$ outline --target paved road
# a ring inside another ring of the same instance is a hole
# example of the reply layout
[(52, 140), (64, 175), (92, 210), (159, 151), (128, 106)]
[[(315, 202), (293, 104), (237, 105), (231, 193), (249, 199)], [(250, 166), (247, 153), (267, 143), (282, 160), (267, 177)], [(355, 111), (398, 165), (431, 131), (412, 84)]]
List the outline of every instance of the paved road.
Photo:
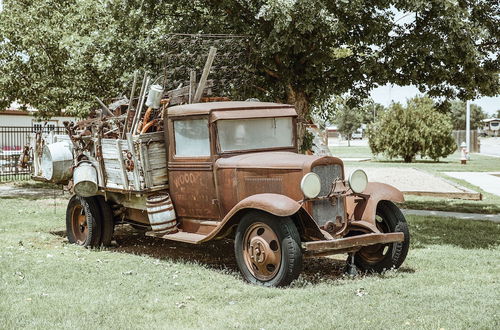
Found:
[(497, 138), (481, 138), (480, 143), (481, 143), (480, 152), (482, 154), (491, 155), (500, 157), (500, 137), (495, 137)]
[[(459, 179), (467, 181), (473, 185), (478, 186), (485, 191), (495, 195), (500, 196), (500, 172), (444, 172), (444, 174)], [(499, 161), (499, 170), (500, 168), (500, 159)]]

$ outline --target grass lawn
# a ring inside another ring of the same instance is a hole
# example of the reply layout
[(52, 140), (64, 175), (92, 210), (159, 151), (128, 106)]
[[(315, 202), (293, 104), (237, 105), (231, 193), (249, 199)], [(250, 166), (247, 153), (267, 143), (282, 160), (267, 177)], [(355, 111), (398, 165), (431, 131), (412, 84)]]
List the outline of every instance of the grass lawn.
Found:
[(430, 217), (408, 217), (412, 235), (412, 242), (408, 258), (401, 269), (380, 275), (361, 276), (351, 279), (342, 275), (343, 261), (331, 259), (307, 259), (303, 275), (288, 289), (268, 289), (249, 285), (243, 282), (237, 271), (230, 240), (195, 246), (146, 237), (136, 234), (126, 226), (117, 229), (117, 247), (100, 250), (89, 250), (68, 244), (63, 236), (66, 200), (58, 200), (54, 213), (54, 200), (0, 199), (0, 325), (6, 329), (26, 327), (33, 328), (234, 328), (266, 329), (307, 328), (315, 329), (334, 328), (364, 329), (383, 328), (416, 328), (437, 329), (461, 328), (498, 329), (500, 325), (500, 245), (500, 225), (488, 222), (458, 220)]
[(421, 196), (406, 196), (406, 202), (401, 206), (405, 208), (458, 212), (490, 214), (500, 214), (500, 197), (486, 192), (476, 186), (472, 185), (465, 181), (446, 176), (442, 172), (468, 171), (469, 172), (496, 172), (500, 171), (500, 158), (486, 156), (478, 154), (473, 154), (465, 166), (460, 164), (460, 153), (456, 152), (448, 157), (438, 162), (427, 160), (418, 159), (412, 163), (405, 163), (401, 160), (389, 160), (380, 155), (376, 157), (373, 156), (368, 146), (352, 147), (340, 146), (340, 147), (330, 147), (333, 155), (341, 158), (360, 157), (372, 158), (372, 161), (358, 162), (345, 162), (346, 165), (359, 165), (365, 167), (403, 167), (414, 168), (426, 171), (450, 181), (479, 192), (483, 194), (483, 200), (479, 201), (474, 201)]

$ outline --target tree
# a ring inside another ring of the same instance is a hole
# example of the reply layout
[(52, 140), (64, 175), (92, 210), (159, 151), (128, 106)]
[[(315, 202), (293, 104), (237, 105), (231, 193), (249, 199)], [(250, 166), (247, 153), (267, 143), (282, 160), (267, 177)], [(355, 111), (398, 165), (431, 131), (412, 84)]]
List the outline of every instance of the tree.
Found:
[[(465, 130), (466, 126), (466, 103), (462, 101), (457, 100), (451, 102), (450, 112), (452, 121), (453, 129), (456, 130)], [(487, 117), (486, 113), (482, 109), (481, 107), (475, 104), (470, 104), (470, 111), (471, 119), (470, 126), (472, 130), (476, 129), (482, 126), (481, 121)]]
[(364, 123), (368, 123), (373, 121), (373, 117), (374, 107), (376, 107), (372, 100), (364, 100), (359, 106), (352, 106), (351, 98), (347, 95), (342, 96), (335, 96), (328, 99), (319, 106), (315, 107), (312, 112), (313, 121), (319, 125), (321, 129), (325, 129), (327, 125), (333, 123), (337, 125), (338, 130), (342, 136), (346, 137), (348, 141), (348, 145), (349, 147), (352, 134)]
[(160, 53), (157, 40), (151, 40), (152, 27), (158, 19), (155, 7), (137, 0), (125, 1), (105, 1), (77, 0), (62, 1), (46, 0), (5, 0), (4, 11), (0, 13), (0, 62), (0, 107), (4, 108), (14, 101), (33, 106), (39, 110), (37, 115), (46, 118), (59, 113), (64, 109), (83, 116), (96, 105), (94, 97), (109, 98), (119, 96), (130, 84), (134, 70), (138, 69), (154, 71), (158, 69), (158, 58), (152, 54)]
[[(47, 115), (69, 107), (85, 112), (91, 107), (93, 94), (104, 97), (114, 96), (122, 90), (136, 68), (155, 68), (162, 56), (161, 36), (170, 32), (195, 33), (226, 33), (247, 35), (250, 41), (248, 57), (254, 64), (254, 73), (257, 78), (254, 95), (264, 99), (295, 104), (301, 122), (305, 122), (313, 106), (334, 95), (350, 94), (354, 101), (364, 99), (372, 88), (382, 84), (415, 85), (430, 95), (451, 98), (472, 99), (479, 95), (498, 94), (500, 65), (493, 55), (499, 51), (499, 7), (496, 1), (388, 0), (330, 1), (326, 0), (258, 0), (252, 1), (230, 0), (140, 0), (118, 1), (69, 0), (64, 2), (53, 0), (4, 0), (4, 10), (0, 15), (0, 63), (0, 99), (4, 105), (16, 100), (44, 110)], [(300, 125), (298, 135), (303, 136), (304, 130)]]
[(497, 109), (496, 118), (500, 118), (500, 108), (498, 111)]
[(452, 127), (450, 119), (448, 115), (436, 111), (432, 99), (425, 97), (416, 97), (407, 101), (406, 108), (398, 103), (394, 103), (378, 118), (374, 124), (370, 125), (368, 130), (369, 144), (371, 149), (374, 154), (384, 154), (391, 159), (397, 157), (403, 158), (405, 162), (412, 162), (418, 154), (422, 157), (428, 157), (436, 161), (440, 158), (448, 156), (455, 151), (456, 145), (452, 135)]

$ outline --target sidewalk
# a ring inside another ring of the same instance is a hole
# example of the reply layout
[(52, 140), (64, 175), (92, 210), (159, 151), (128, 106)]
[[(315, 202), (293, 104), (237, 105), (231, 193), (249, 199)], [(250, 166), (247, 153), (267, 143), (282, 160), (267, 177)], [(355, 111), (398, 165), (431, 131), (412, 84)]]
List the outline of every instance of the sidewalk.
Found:
[(496, 223), (500, 223), (500, 214), (488, 214), (466, 213), (452, 212), (440, 211), (420, 210), (416, 210), (402, 209), (403, 214), (408, 215), (428, 216), (449, 217), (467, 220), (476, 220), (491, 221)]

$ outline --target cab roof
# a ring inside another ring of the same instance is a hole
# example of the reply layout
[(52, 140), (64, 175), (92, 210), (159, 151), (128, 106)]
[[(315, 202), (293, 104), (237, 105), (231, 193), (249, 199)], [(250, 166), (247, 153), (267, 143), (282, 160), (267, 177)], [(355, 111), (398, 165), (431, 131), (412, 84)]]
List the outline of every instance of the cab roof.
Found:
[[(291, 109), (295, 108), (291, 105), (268, 102), (242, 101), (226, 101), (222, 102), (215, 102), (197, 103), (187, 104), (170, 107), (168, 109), (168, 116), (178, 116), (201, 115), (210, 114), (214, 111), (254, 110), (268, 110)], [(294, 109), (293, 111), (296, 115)]]

